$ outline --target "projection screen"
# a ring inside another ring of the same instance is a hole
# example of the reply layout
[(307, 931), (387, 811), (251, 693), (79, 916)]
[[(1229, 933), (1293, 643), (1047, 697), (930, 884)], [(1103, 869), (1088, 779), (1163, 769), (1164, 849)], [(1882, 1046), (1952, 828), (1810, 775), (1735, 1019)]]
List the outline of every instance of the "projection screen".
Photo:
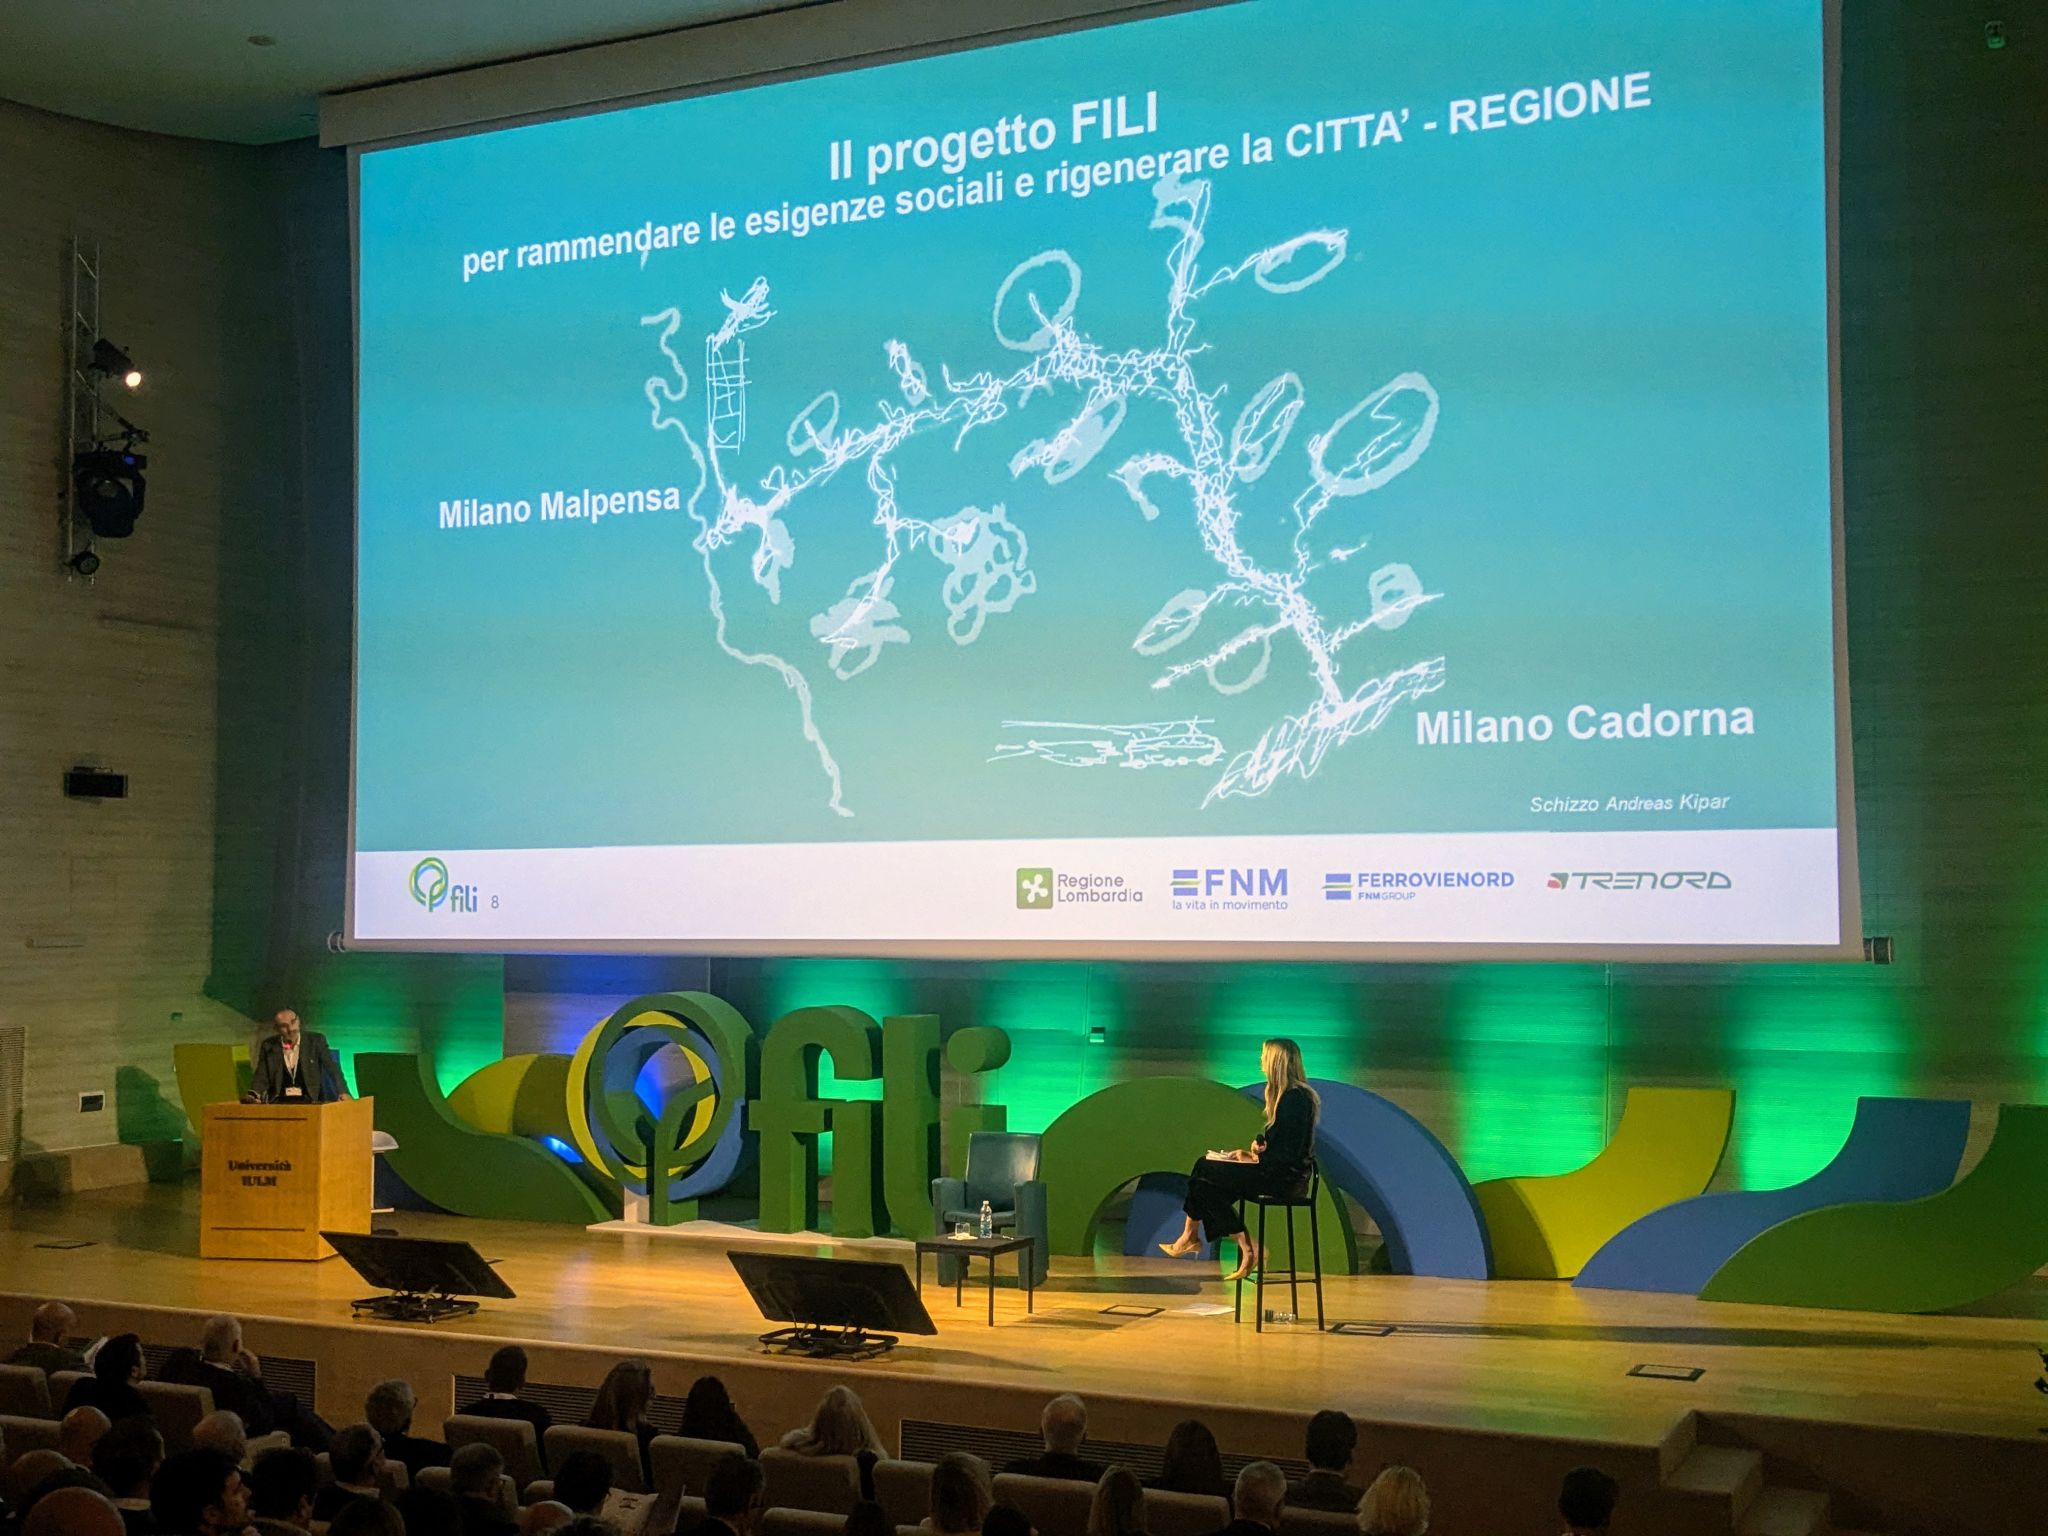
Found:
[(1656, 0), (1240, 0), (359, 151), (356, 160), (358, 555), (349, 942), (374, 947), (972, 956), (1822, 958), (1858, 953), (1842, 614), (1832, 275), (1832, 14), (1817, 0), (1674, 7)]

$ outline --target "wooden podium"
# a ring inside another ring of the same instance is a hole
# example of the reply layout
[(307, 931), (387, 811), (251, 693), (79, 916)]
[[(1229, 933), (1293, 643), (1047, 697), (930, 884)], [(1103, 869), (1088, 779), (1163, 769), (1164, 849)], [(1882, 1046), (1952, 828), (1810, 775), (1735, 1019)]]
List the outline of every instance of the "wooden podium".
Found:
[(371, 1228), (373, 1099), (356, 1099), (321, 1105), (215, 1103), (203, 1109), (200, 1257), (319, 1261), (336, 1251), (319, 1236), (322, 1230), (368, 1233)]

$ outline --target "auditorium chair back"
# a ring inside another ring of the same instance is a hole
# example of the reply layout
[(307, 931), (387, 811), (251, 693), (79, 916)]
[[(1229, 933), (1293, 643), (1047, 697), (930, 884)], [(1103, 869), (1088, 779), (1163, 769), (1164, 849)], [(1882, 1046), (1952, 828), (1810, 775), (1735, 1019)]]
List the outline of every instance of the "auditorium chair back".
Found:
[(1096, 1485), (1088, 1482), (1005, 1473), (994, 1479), (995, 1502), (1012, 1504), (1024, 1513), (1040, 1536), (1085, 1536)]
[(0, 1415), (0, 1470), (11, 1466), (15, 1460), (35, 1450), (57, 1450), (59, 1442), (59, 1422), (55, 1418)]
[(151, 1419), (164, 1439), (166, 1454), (177, 1454), (191, 1449), (193, 1431), (199, 1422), (214, 1411), (214, 1401), (210, 1388), (150, 1380), (142, 1380), (135, 1385), (149, 1407)]
[[(1356, 1513), (1287, 1508), (1283, 1512), (1279, 1536), (1358, 1536), (1359, 1522)], [(1159, 1536), (1155, 1530), (1150, 1536)]]
[(934, 1468), (932, 1463), (885, 1459), (877, 1463), (874, 1470), (875, 1497), (892, 1521), (899, 1526), (916, 1526), (930, 1513), (930, 1491)]
[(91, 1372), (64, 1370), (50, 1373), (48, 1380), (48, 1391), (53, 1408), (61, 1413), (62, 1406), (67, 1399), (72, 1388), (76, 1383), (90, 1377)]
[(733, 1456), (745, 1457), (745, 1447), (733, 1442), (663, 1434), (655, 1437), (650, 1446), (650, 1458), (656, 1491), (671, 1501), (688, 1493), (702, 1494), (712, 1471), (721, 1461)]
[[(452, 1472), (448, 1466), (427, 1466), (421, 1468), (415, 1480), (418, 1486), (442, 1493), (453, 1495)], [(506, 1510), (518, 1509), (520, 1503), (519, 1490), (510, 1475), (500, 1474), (499, 1500)]]
[(772, 1508), (816, 1511), (845, 1516), (858, 1500), (859, 1481), (856, 1463), (852, 1456), (809, 1456), (777, 1446), (763, 1449), (760, 1459), (766, 1478), (765, 1503)]
[(642, 1465), (638, 1438), (633, 1432), (554, 1424), (545, 1435), (547, 1460), (550, 1467), (559, 1468), (564, 1458), (577, 1451), (592, 1451), (605, 1458), (612, 1466), (613, 1487), (636, 1493), (649, 1492)]
[(469, 1443), (485, 1443), (497, 1449), (503, 1460), (507, 1474), (521, 1487), (546, 1475), (533, 1425), (528, 1420), (457, 1414), (444, 1420), (443, 1437), (451, 1452)]
[(770, 1507), (763, 1514), (759, 1528), (759, 1536), (840, 1536), (847, 1518), (842, 1514), (803, 1509)]
[(32, 1366), (0, 1365), (0, 1415), (46, 1419), (54, 1417), (49, 1381), (42, 1369)]
[[(1207, 1536), (1229, 1524), (1232, 1515), (1228, 1501), (1221, 1496), (1147, 1489), (1144, 1496), (1144, 1523), (1148, 1536)], [(1356, 1516), (1346, 1516), (1351, 1522), (1352, 1533), (1356, 1536)]]

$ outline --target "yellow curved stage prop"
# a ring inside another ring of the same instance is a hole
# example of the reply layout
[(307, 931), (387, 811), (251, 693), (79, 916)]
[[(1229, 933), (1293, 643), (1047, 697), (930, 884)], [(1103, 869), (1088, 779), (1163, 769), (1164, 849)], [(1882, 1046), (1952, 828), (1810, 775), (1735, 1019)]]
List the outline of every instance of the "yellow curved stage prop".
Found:
[(1489, 1180), (1473, 1186), (1490, 1236), (1496, 1278), (1571, 1279), (1605, 1242), (1627, 1225), (1664, 1206), (1705, 1192), (1725, 1151), (1732, 1123), (1734, 1095), (1729, 1089), (1631, 1088), (1620, 1121), (1607, 1147), (1586, 1166), (1560, 1175)]

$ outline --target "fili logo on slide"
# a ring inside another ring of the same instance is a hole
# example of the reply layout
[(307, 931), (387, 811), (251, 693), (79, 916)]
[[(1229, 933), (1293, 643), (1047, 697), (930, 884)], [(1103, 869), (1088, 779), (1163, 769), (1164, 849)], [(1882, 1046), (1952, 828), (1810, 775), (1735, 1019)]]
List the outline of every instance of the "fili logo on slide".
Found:
[(414, 865), (408, 878), (408, 887), (413, 900), (430, 912), (444, 910), (453, 913), (472, 913), (481, 909), (477, 885), (453, 883), (447, 864), (441, 858), (429, 856)]

